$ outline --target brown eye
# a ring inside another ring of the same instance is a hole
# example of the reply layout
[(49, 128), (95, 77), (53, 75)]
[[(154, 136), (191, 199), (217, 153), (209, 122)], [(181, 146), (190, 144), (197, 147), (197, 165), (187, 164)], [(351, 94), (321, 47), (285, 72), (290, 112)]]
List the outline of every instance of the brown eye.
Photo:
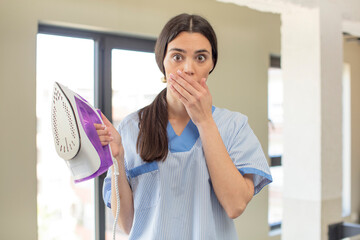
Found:
[(182, 56), (179, 54), (174, 54), (176, 55), (172, 55), (174, 56), (172, 57), (174, 61), (176, 61), (177, 62), (182, 60)]
[(198, 55), (197, 57), (197, 61), (202, 62), (204, 62), (206, 60), (206, 56), (204, 55)]

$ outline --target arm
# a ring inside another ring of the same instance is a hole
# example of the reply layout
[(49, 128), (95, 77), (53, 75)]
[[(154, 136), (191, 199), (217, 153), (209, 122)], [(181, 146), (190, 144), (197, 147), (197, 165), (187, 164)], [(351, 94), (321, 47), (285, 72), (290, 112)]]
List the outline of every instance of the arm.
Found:
[[(132, 226), (133, 219), (134, 213), (134, 209), (132, 191), (128, 183), (125, 171), (124, 160), (123, 156), (118, 156), (116, 159), (118, 163), (119, 168), (118, 185), (120, 197), (120, 212), (118, 221), (118, 225), (123, 229), (126, 234), (130, 233)], [(116, 195), (114, 170), (114, 166), (112, 166), (111, 187), (111, 207), (114, 217), (116, 216), (117, 202)]]
[[(121, 137), (117, 130), (113, 126), (107, 118), (102, 114), (102, 118), (105, 125), (99, 124), (94, 124), (100, 139), (102, 146), (110, 144), (111, 149), (113, 157), (115, 158), (118, 164), (119, 170), (118, 180), (118, 184), (120, 199), (120, 212), (117, 224), (123, 229), (125, 233), (129, 234), (131, 230), (132, 226), (133, 219), (134, 213), (133, 198), (132, 191), (127, 180), (124, 164), (124, 150), (122, 144)], [(114, 164), (111, 168), (112, 172), (111, 179), (111, 206), (114, 218), (116, 214), (117, 205), (115, 183), (114, 168)]]
[(216, 196), (230, 218), (234, 219), (242, 214), (250, 200), (252, 199), (254, 192), (253, 176), (249, 174), (242, 176), (232, 161), (223, 142), (217, 127), (212, 118), (208, 121), (198, 125), (200, 135), (211, 180)]

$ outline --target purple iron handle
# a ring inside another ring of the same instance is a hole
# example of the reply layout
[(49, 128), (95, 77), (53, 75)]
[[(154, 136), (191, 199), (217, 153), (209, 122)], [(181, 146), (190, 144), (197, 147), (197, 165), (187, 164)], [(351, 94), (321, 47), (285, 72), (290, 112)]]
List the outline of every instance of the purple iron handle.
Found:
[[(75, 96), (75, 100), (77, 108), (79, 115), (80, 121), (87, 136), (90, 141), (99, 155), (101, 164), (99, 169), (93, 174), (85, 178), (81, 179), (75, 180), (75, 184), (76, 183), (88, 180), (96, 177), (102, 174), (107, 171), (109, 167), (113, 164), (112, 157), (109, 145), (102, 146), (99, 137), (95, 128), (94, 123), (103, 124), (99, 117), (94, 110), (80, 99)], [(101, 111), (97, 108), (97, 114), (98, 112), (101, 118)]]

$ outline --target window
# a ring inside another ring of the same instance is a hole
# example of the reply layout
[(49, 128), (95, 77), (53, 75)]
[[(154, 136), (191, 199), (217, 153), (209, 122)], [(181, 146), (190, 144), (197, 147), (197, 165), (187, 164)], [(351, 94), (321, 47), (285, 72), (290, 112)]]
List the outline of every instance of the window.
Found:
[[(280, 59), (271, 55), (271, 66), (268, 71), (268, 107), (269, 129), (269, 154), (271, 161), (271, 168), (270, 168), (273, 178), (273, 183), (269, 185), (269, 217), (268, 221), (271, 229), (278, 229), (281, 227), (282, 215), (282, 205), (283, 169), (281, 165), (281, 159), (283, 151), (282, 128), (283, 130), (283, 83), (280, 65)], [(350, 64), (344, 64), (343, 77), (343, 146), (343, 190), (342, 213), (343, 217), (349, 216), (351, 213), (351, 107)]]
[(282, 215), (282, 206), (283, 168), (281, 165), (281, 159), (283, 152), (283, 141), (282, 137), (283, 123), (283, 83), (280, 65), (280, 58), (272, 56), (270, 58), (271, 63), (268, 72), (268, 103), (269, 149), (268, 153), (271, 160), (271, 165), (270, 170), (273, 177), (273, 183), (269, 185), (269, 208), (268, 221), (271, 230), (278, 229), (281, 227)]
[(112, 49), (112, 93), (113, 123), (116, 127), (120, 121), (127, 115), (151, 103), (156, 96), (166, 85), (160, 81), (163, 74), (160, 71), (155, 61), (155, 54), (150, 52), (134, 51), (118, 49)]
[(81, 183), (75, 185), (68, 169), (63, 159), (59, 158), (55, 150), (51, 127), (50, 114), (52, 93), (54, 82), (57, 81), (67, 86), (78, 93), (92, 103), (94, 102), (94, 41), (90, 39), (84, 39), (43, 34), (38, 34), (37, 39), (37, 102), (36, 106), (37, 124), (37, 164), (38, 194), (37, 198), (38, 204), (38, 234), (39, 240), (86, 239), (95, 239), (95, 230), (94, 193), (94, 180)]
[[(152, 100), (165, 86), (160, 79), (162, 75), (156, 65), (153, 52), (155, 43), (155, 39), (128, 37), (95, 32), (43, 25), (39, 25), (39, 31), (37, 39), (37, 143), (38, 157), (37, 161), (38, 187), (38, 233), (39, 239), (74, 239), (78, 240), (87, 239), (111, 239), (112, 233), (112, 225), (114, 220), (110, 210), (106, 208), (102, 198), (102, 186), (106, 174), (82, 183), (74, 184), (70, 173), (64, 161), (57, 156), (53, 142), (50, 117), (52, 90), (55, 81), (67, 86), (79, 94), (102, 111), (113, 124), (115, 128), (124, 116), (151, 102)], [(128, 239), (125, 235), (117, 227), (117, 239)]]

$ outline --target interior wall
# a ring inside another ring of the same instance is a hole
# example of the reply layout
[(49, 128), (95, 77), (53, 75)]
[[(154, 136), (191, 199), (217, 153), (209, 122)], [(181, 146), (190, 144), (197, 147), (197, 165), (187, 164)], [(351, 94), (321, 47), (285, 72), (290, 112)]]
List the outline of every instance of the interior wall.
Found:
[(354, 220), (354, 218), (358, 218), (358, 214), (360, 214), (360, 148), (357, 146), (360, 146), (360, 124), (359, 126), (360, 118), (360, 94), (359, 96), (360, 88), (360, 41), (348, 41), (344, 40), (344, 62), (350, 64), (351, 88), (351, 211), (356, 215), (350, 220)]
[[(38, 22), (51, 23), (66, 26), (80, 27), (105, 31), (156, 37), (167, 20), (174, 15), (184, 12), (200, 14), (208, 19), (213, 26), (218, 36), (219, 48), (219, 62), (208, 82), (213, 98), (214, 105), (241, 112), (248, 116), (250, 124), (266, 152), (268, 143), (267, 122), (267, 73), (270, 53), (280, 55), (280, 16), (275, 14), (262, 13), (245, 8), (209, 0), (190, 1), (192, 0), (177, 1), (157, 0), (150, 1), (112, 0), (105, 1), (97, 0), (34, 0), (30, 1), (12, 0), (0, 0), (0, 108), (3, 113), (0, 123), (3, 127), (0, 145), (0, 157), (2, 165), (0, 169), (0, 180), (1, 200), (0, 213), (0, 239), (37, 239), (36, 197), (37, 193), (36, 176), (36, 39)], [(264, 188), (252, 201), (243, 215), (236, 220), (236, 224), (240, 239), (268, 239), (267, 213), (268, 209), (268, 189)]]

